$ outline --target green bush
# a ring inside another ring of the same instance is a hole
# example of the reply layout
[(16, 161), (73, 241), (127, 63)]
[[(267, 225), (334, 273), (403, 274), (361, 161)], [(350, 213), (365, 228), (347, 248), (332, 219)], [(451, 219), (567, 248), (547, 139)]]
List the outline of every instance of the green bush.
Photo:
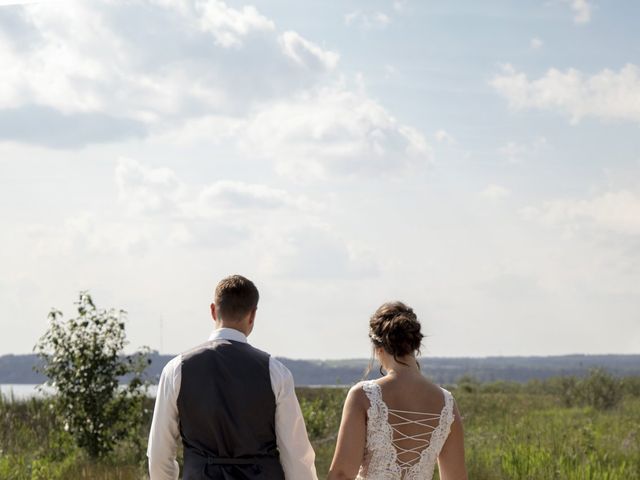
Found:
[(624, 391), (622, 381), (612, 376), (602, 369), (592, 369), (586, 378), (566, 377), (562, 377), (552, 381), (558, 388), (560, 396), (564, 405), (568, 407), (575, 406), (589, 406), (599, 410), (607, 410), (616, 407), (622, 400)]
[[(142, 407), (147, 385), (142, 375), (150, 362), (147, 351), (131, 356), (122, 355), (125, 343), (125, 311), (98, 309), (87, 292), (80, 292), (77, 304), (78, 316), (65, 321), (60, 311), (52, 310), (49, 315), (49, 328), (37, 343), (35, 348), (43, 362), (39, 370), (48, 377), (47, 384), (56, 388), (53, 405), (63, 427), (73, 438), (79, 447), (85, 450), (91, 458), (103, 457), (111, 452), (118, 442), (137, 432), (137, 428), (143, 421), (144, 412)], [(130, 376), (127, 388), (119, 389), (119, 379), (125, 376)]]
[(623, 395), (636, 397), (640, 397), (640, 377), (625, 377), (621, 379), (621, 388), (623, 392)]
[(583, 403), (594, 408), (601, 410), (607, 410), (616, 407), (622, 399), (623, 392), (621, 381), (601, 369), (593, 369), (588, 376), (579, 383)]

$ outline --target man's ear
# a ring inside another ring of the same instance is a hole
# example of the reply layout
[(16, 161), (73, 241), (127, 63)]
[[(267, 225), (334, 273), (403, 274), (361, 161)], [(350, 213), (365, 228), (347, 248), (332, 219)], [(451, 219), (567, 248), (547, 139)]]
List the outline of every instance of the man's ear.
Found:
[(257, 306), (256, 308), (252, 309), (249, 319), (249, 325), (252, 326), (254, 325), (257, 310)]
[(214, 321), (217, 322), (218, 320), (218, 313), (216, 307), (217, 306), (213, 303), (211, 303), (210, 307), (211, 311), (211, 315)]

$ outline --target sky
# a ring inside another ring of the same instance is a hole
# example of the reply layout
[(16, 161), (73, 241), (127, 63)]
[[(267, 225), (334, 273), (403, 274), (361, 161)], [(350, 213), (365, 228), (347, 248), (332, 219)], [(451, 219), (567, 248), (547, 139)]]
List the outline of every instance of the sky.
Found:
[(204, 341), (212, 328), (209, 307), (217, 281), (237, 272), (255, 281), (262, 295), (251, 343), (276, 355), (297, 358), (368, 358), (368, 318), (383, 301), (402, 300), (413, 307), (424, 327), (424, 356), (550, 355), (576, 353), (640, 353), (640, 57), (640, 2), (581, 0), (450, 2), (399, 0), (320, 1), (106, 0), (21, 2), (1, 0), (0, 13), (0, 354), (28, 353), (47, 327), (47, 314), (52, 307), (71, 317), (78, 292), (89, 289), (99, 307), (126, 309), (129, 351), (143, 345), (164, 353), (178, 353)]

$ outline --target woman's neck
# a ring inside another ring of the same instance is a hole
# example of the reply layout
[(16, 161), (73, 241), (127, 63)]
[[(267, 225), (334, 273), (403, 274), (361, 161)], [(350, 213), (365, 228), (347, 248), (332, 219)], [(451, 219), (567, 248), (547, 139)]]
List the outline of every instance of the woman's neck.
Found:
[(408, 356), (398, 359), (388, 358), (383, 361), (383, 367), (387, 372), (388, 375), (399, 377), (421, 375), (416, 358), (413, 356)]

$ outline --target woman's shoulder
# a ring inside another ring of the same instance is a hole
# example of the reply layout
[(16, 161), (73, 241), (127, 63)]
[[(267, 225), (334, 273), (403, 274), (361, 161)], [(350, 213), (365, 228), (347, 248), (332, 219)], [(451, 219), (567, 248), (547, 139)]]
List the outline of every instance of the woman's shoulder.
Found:
[(441, 393), (446, 397), (453, 396), (452, 393), (443, 386), (431, 380), (426, 377), (424, 377), (425, 382), (428, 388), (434, 393)]
[(442, 386), (438, 386), (438, 387), (442, 392), (444, 396), (446, 402), (454, 402), (454, 396), (451, 391)]
[(439, 394), (442, 399), (444, 400), (443, 405), (443, 410), (450, 410), (455, 402), (453, 394), (448, 389), (441, 385), (431, 382), (433, 389), (434, 394)]
[(353, 385), (349, 390), (348, 395), (362, 396), (366, 396), (368, 392), (375, 388), (377, 384), (371, 380), (363, 380)]
[(442, 408), (446, 410), (451, 407), (454, 402), (454, 398), (452, 393), (443, 386), (437, 383), (436, 383), (425, 377), (424, 380), (424, 384), (426, 397), (432, 399), (431, 401), (435, 404), (431, 407), (435, 409), (437, 405), (441, 405)]
[(357, 383), (350, 388), (347, 395), (347, 399), (349, 399), (353, 402), (365, 408), (367, 408), (379, 391), (379, 384), (373, 380), (364, 380)]

